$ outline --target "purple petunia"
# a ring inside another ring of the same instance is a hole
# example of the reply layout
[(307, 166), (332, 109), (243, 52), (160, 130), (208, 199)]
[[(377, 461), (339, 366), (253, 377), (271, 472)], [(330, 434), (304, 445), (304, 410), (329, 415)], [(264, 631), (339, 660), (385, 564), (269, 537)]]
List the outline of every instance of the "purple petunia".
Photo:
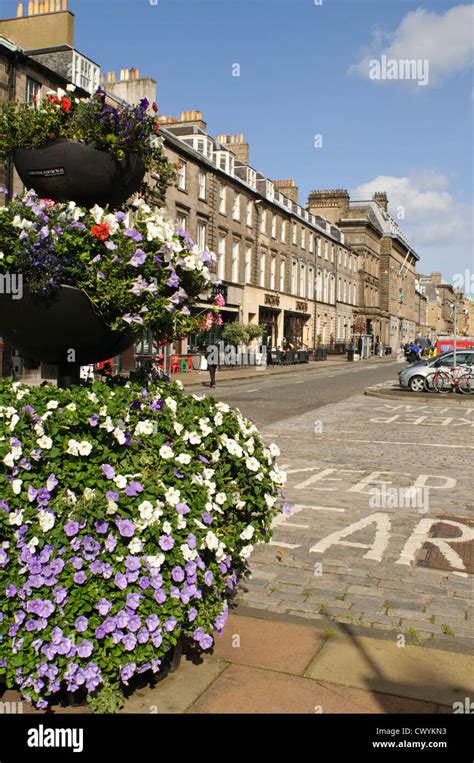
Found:
[(135, 531), (135, 525), (129, 520), (125, 520), (117, 519), (116, 522), (117, 527), (120, 533), (124, 537), (132, 537)]
[(107, 464), (103, 464), (101, 468), (102, 468), (102, 472), (103, 472), (107, 479), (112, 480), (115, 476), (115, 471), (111, 465)]
[(64, 527), (64, 531), (67, 536), (70, 537), (77, 535), (77, 534), (79, 530), (79, 526), (78, 522), (74, 520), (69, 520)]
[(159, 545), (162, 550), (167, 551), (172, 549), (174, 545), (174, 541), (172, 537), (168, 535), (161, 535), (159, 541)]
[(87, 579), (87, 578), (86, 574), (82, 571), (80, 571), (75, 573), (73, 578), (75, 583), (79, 584), (83, 584)]
[(130, 238), (138, 244), (141, 240), (142, 242), (142, 237), (141, 233), (137, 230), (133, 228), (124, 230), (124, 235)]
[(84, 616), (80, 616), (76, 619), (75, 623), (75, 627), (78, 632), (84, 632), (88, 627), (88, 619)]

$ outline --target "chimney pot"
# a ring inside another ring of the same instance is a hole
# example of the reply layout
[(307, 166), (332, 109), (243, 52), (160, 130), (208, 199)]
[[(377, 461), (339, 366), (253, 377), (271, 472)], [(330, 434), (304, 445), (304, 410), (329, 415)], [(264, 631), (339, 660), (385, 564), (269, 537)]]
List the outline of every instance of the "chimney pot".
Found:
[(68, 9), (68, 0), (62, 0), (62, 11), (67, 11)]
[(22, 3), (18, 3), (17, 8), (17, 18), (23, 16), (23, 5)]

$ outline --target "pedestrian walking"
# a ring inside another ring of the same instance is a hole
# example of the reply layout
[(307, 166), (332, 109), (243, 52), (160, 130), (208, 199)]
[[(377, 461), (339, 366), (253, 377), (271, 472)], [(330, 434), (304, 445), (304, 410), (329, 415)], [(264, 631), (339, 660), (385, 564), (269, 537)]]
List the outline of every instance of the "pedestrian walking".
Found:
[(207, 365), (208, 370), (210, 375), (210, 388), (216, 387), (216, 374), (218, 367), (216, 353), (217, 355), (217, 350), (216, 346), (209, 345), (204, 348)]

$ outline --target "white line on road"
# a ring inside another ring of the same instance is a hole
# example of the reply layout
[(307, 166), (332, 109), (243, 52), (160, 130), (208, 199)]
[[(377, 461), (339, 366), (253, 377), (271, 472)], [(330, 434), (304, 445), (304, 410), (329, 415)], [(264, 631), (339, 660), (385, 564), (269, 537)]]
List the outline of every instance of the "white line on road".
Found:
[[(333, 512), (344, 513), (346, 509), (341, 508), (322, 506), (295, 504), (292, 508), (300, 510), (305, 509), (309, 509), (317, 511), (328, 511)], [(285, 522), (285, 527), (287, 524)]]
[(356, 442), (372, 444), (408, 445), (417, 447), (422, 446), (446, 448), (459, 449), (474, 449), (474, 445), (456, 444), (432, 443), (427, 443), (408, 441), (381, 441), (362, 439), (350, 438), (350, 441), (346, 438), (342, 439), (336, 438), (332, 441), (339, 442)]
[(249, 393), (254, 392), (259, 390), (256, 388), (253, 389), (249, 389), (243, 390), (242, 391)]

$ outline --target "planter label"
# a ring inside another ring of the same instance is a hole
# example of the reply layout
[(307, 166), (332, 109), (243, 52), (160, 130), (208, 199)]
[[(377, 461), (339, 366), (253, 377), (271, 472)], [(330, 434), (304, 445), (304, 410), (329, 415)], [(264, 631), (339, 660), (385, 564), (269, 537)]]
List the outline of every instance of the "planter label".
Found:
[(28, 170), (28, 175), (32, 177), (52, 177), (66, 175), (64, 167), (58, 167), (56, 168), (38, 169), (32, 170)]

